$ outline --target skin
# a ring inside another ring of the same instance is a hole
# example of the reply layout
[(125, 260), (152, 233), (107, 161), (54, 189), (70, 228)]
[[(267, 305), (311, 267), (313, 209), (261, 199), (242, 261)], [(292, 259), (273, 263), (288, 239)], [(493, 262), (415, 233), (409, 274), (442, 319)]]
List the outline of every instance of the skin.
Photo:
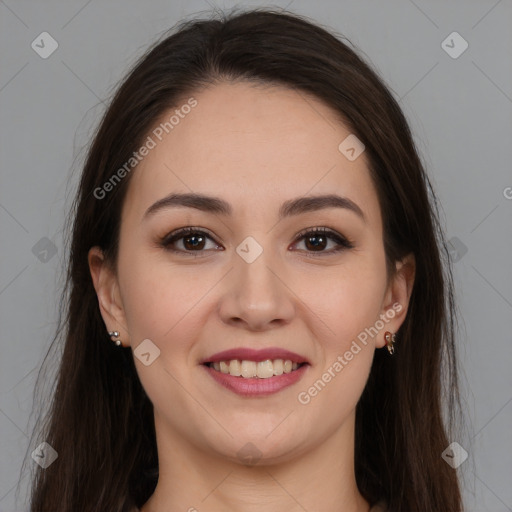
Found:
[[(396, 264), (396, 275), (387, 279), (380, 207), (364, 153), (352, 163), (337, 148), (350, 133), (331, 109), (315, 98), (285, 88), (240, 82), (219, 84), (193, 94), (199, 104), (145, 157), (131, 178), (123, 208), (118, 262), (115, 272), (106, 264), (98, 246), (90, 249), (89, 264), (106, 329), (119, 331), (123, 344), (134, 349), (145, 339), (151, 339), (161, 353), (149, 367), (134, 358), (141, 382), (154, 405), (160, 472), (157, 489), (141, 511), (278, 511), (367, 512), (370, 506), (358, 491), (354, 474), (354, 411), (368, 377), (375, 349), (385, 348), (384, 331), (397, 332), (405, 317), (414, 278), (413, 255)], [(198, 363), (218, 351), (238, 347), (276, 347), (290, 349), (312, 362), (301, 381), (264, 399), (242, 397), (218, 385)], [(298, 402), (298, 393), (308, 390), (366, 328), (371, 326), (397, 302), (402, 308), (358, 353), (306, 406)], [(228, 217), (184, 207), (162, 210), (143, 220), (145, 209), (171, 192), (195, 192), (217, 196), (231, 203), (235, 215)], [(349, 209), (329, 208), (278, 220), (277, 211), (284, 201), (301, 196), (332, 193), (348, 197), (363, 210), (365, 221)], [(157, 244), (166, 234), (188, 225), (211, 233), (197, 259), (183, 239), (176, 241), (174, 247), (190, 254), (174, 254)], [(328, 254), (338, 244), (331, 239), (321, 254), (297, 236), (304, 228), (329, 227), (354, 242), (354, 248)], [(250, 265), (238, 255), (235, 248), (248, 236), (252, 236), (264, 250)], [(262, 456), (256, 465), (245, 464), (236, 453), (250, 441)]]

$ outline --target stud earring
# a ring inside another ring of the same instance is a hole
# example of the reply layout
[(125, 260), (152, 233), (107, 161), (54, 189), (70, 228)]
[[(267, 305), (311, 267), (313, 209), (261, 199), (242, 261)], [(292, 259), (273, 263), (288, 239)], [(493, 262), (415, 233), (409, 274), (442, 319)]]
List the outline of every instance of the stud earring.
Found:
[(119, 339), (112, 339), (114, 338), (118, 338), (120, 334), (118, 331), (110, 331), (109, 334), (110, 338), (111, 337), (113, 342), (118, 346), (123, 346), (121, 340)]
[(385, 333), (386, 346), (390, 355), (394, 355), (395, 349), (394, 345), (396, 341), (396, 334), (395, 334), (388, 331)]

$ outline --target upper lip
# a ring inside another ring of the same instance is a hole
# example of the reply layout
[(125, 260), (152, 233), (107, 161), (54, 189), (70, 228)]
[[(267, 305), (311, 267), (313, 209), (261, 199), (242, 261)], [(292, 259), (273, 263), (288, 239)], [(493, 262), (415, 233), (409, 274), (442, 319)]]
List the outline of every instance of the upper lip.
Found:
[(305, 357), (290, 351), (276, 347), (271, 347), (269, 348), (259, 350), (247, 348), (235, 348), (216, 353), (202, 360), (200, 364), (234, 360), (245, 360), (258, 362), (268, 360), (275, 360), (277, 359), (290, 360), (297, 363), (310, 363)]

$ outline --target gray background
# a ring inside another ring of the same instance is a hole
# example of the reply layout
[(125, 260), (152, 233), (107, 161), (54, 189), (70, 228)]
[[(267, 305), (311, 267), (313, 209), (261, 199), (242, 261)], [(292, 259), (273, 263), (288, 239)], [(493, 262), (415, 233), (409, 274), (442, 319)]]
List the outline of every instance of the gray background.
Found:
[[(454, 1), (397, 0), (384, 2), (354, 0), (309, 2), (288, 0), (272, 4), (306, 15), (348, 37), (373, 64), (399, 100), (407, 116), (442, 203), (446, 231), (454, 246), (454, 267), (462, 324), (458, 338), (468, 430), (458, 441), (470, 456), (460, 467), (467, 511), (512, 511), (511, 446), (512, 279), (511, 250), (512, 184), (512, 4), (510, 0)], [(0, 282), (1, 361), (0, 381), (0, 511), (25, 510), (26, 476), (22, 480), (18, 502), (15, 491), (19, 473), (29, 442), (32, 391), (37, 371), (55, 330), (64, 260), (62, 229), (86, 145), (105, 107), (103, 102), (136, 58), (163, 32), (179, 20), (214, 6), (212, 1), (56, 1), (37, 2), (0, 0), (0, 42), (2, 50), (0, 71), (1, 147), (0, 223), (2, 232)], [(60, 46), (48, 59), (42, 59), (30, 46), (41, 32), (48, 31)], [(470, 44), (467, 50), (457, 58), (450, 57), (440, 44), (455, 30)], [(229, 9), (236, 3), (218, 1), (216, 6)], [(271, 5), (249, 1), (242, 6)]]

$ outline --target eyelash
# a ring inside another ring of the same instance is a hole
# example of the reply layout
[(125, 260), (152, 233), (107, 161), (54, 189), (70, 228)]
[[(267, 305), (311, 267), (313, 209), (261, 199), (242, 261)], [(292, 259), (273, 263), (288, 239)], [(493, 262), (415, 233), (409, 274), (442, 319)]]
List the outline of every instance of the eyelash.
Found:
[[(294, 244), (304, 239), (308, 235), (326, 235), (326, 238), (334, 240), (339, 246), (328, 251), (320, 251), (315, 253), (315, 251), (307, 251), (311, 257), (320, 257), (324, 255), (331, 255), (347, 249), (354, 248), (353, 242), (329, 228), (318, 227), (316, 228), (309, 228), (300, 232), (296, 237)], [(192, 227), (185, 227), (177, 230), (166, 235), (159, 241), (159, 245), (169, 252), (189, 255), (193, 257), (201, 257), (193, 253), (195, 252), (200, 253), (205, 251), (189, 251), (173, 249), (171, 245), (181, 239), (190, 234), (203, 235), (217, 243), (209, 233), (201, 229)]]

